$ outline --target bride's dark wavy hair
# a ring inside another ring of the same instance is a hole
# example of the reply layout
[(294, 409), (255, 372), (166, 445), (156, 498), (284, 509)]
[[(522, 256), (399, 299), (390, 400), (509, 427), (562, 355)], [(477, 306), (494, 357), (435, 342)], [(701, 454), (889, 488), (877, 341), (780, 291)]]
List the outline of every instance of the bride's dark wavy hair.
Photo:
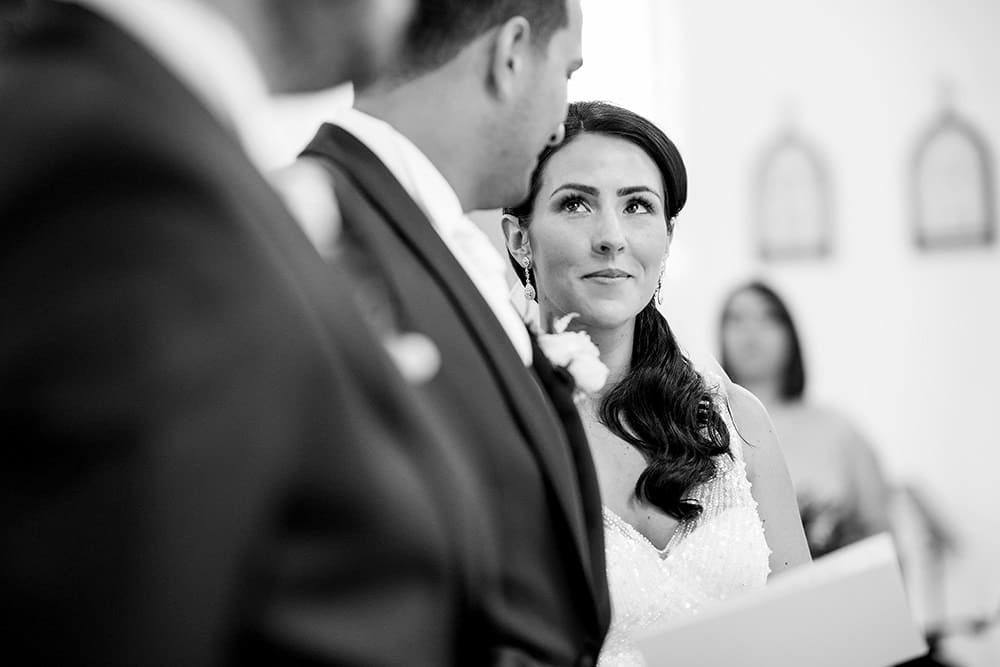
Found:
[[(701, 376), (682, 352), (666, 320), (655, 306), (655, 296), (636, 316), (631, 366), (625, 377), (606, 392), (599, 407), (599, 416), (604, 425), (643, 454), (648, 464), (635, 484), (635, 496), (653, 504), (675, 519), (684, 520), (697, 516), (703, 510), (698, 502), (687, 495), (694, 486), (712, 479), (716, 469), (714, 457), (729, 453), (729, 433), (709, 390)], [(654, 161), (661, 173), (667, 201), (664, 208), (668, 233), (673, 234), (674, 220), (686, 202), (687, 188), (686, 168), (676, 147), (662, 131), (646, 119), (625, 109), (603, 102), (578, 102), (570, 104), (565, 124), (565, 138), (561, 143), (544, 149), (531, 176), (529, 196), (519, 205), (503, 211), (518, 218), (522, 226), (529, 226), (547, 162), (557, 152), (585, 133), (602, 134), (627, 140), (640, 148)], [(523, 283), (523, 271), (511, 255), (511, 263)]]

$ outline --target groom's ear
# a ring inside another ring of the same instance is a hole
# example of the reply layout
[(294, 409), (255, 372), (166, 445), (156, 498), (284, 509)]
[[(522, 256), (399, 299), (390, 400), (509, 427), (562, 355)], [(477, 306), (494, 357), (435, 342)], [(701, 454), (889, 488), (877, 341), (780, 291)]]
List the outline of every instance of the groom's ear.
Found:
[(502, 220), (502, 227), (507, 248), (511, 255), (518, 261), (525, 257), (531, 257), (531, 250), (529, 237), (527, 231), (521, 224), (520, 220), (516, 217), (509, 214), (504, 214)]
[(489, 81), (492, 85), (492, 91), (501, 101), (508, 102), (515, 98), (523, 86), (522, 82), (530, 64), (533, 53), (531, 41), (531, 25), (523, 16), (515, 16), (506, 21), (498, 27), (489, 43), (488, 68)]

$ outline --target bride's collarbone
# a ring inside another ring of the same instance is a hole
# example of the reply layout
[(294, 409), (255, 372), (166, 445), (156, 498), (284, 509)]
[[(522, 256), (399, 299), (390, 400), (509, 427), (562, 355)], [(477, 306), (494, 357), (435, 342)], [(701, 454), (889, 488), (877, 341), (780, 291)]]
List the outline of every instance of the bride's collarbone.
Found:
[(623, 503), (619, 507), (609, 506), (618, 516), (629, 524), (657, 549), (662, 550), (666, 548), (680, 524), (678, 520), (670, 516), (656, 506), (638, 499), (633, 494), (630, 499)]
[(648, 503), (641, 503), (635, 501), (636, 508), (632, 517), (637, 523), (631, 524), (641, 533), (658, 549), (666, 549), (680, 522), (656, 506)]
[(598, 478), (599, 484), (605, 505), (658, 549), (665, 548), (680, 523), (659, 508), (636, 497), (635, 484), (647, 463), (642, 453), (610, 431), (595, 419), (584, 419)]

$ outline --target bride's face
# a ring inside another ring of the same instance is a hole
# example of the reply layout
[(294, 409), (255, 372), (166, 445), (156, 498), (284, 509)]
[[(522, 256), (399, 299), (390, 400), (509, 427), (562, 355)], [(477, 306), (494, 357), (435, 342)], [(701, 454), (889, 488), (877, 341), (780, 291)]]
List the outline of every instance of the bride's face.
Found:
[(670, 240), (666, 223), (663, 179), (654, 161), (639, 147), (624, 139), (598, 134), (582, 134), (552, 156), (546, 165), (528, 232), (541, 311), (545, 319), (576, 311), (581, 316), (575, 324), (590, 328), (616, 328), (628, 324), (652, 300)]

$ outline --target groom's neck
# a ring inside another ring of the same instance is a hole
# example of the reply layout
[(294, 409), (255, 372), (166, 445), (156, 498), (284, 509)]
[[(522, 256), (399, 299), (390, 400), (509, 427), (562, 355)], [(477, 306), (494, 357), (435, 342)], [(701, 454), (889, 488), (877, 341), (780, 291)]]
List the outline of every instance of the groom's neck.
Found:
[(480, 130), (474, 105), (454, 102), (462, 91), (454, 91), (454, 86), (440, 80), (442, 72), (433, 72), (418, 79), (382, 88), (376, 87), (359, 93), (354, 107), (389, 124), (419, 148), (455, 190), (464, 211), (478, 210), (479, 176), (482, 165), (489, 163), (485, 155), (489, 140)]

